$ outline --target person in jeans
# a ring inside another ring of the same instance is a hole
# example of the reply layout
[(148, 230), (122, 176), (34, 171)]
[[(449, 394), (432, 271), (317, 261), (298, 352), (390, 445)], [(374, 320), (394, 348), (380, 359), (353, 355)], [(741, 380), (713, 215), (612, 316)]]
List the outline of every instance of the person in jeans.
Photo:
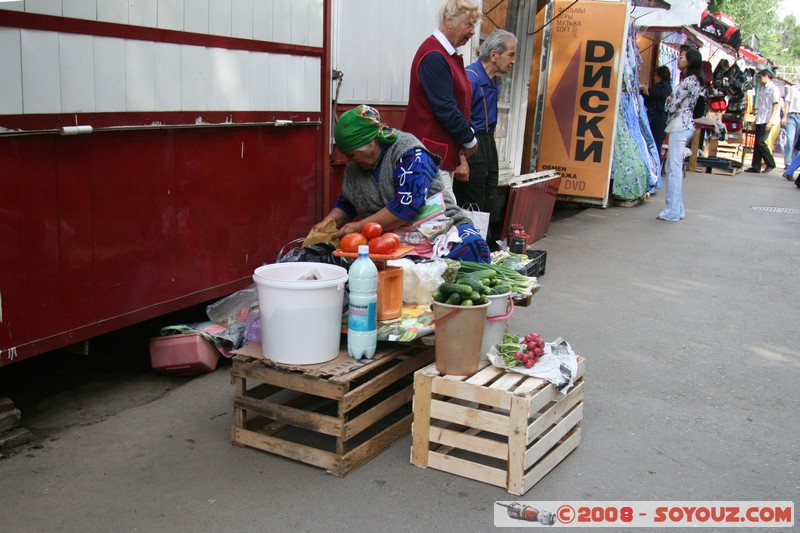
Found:
[[(762, 69), (757, 75), (762, 86), (757, 94), (755, 114), (755, 140), (751, 167), (745, 170), (749, 172), (760, 173), (770, 173), (776, 166), (772, 153), (767, 144), (768, 135), (773, 126), (780, 122), (780, 96), (778, 88), (772, 81), (773, 74), (768, 69)], [(762, 160), (766, 163), (766, 167), (761, 167)]]
[(667, 221), (676, 222), (685, 217), (682, 189), (684, 154), (685, 147), (694, 134), (695, 128), (693, 117), (693, 111), (703, 86), (702, 67), (702, 56), (696, 48), (689, 48), (682, 51), (678, 60), (678, 66), (682, 74), (682, 80), (673, 95), (667, 98), (665, 108), (668, 114), (668, 120), (666, 131), (669, 135), (667, 160), (666, 164), (667, 172), (667, 180), (665, 206), (656, 219)]
[(794, 158), (784, 172), (783, 175), (784, 178), (791, 181), (794, 180), (795, 185), (800, 189), (800, 175), (796, 180), (793, 176), (794, 174), (800, 166), (800, 152), (795, 148), (795, 154), (796, 154)]
[[(787, 136), (786, 143), (784, 149), (784, 169), (787, 169), (799, 152), (795, 149), (795, 145), (800, 137), (800, 84), (796, 84), (788, 87), (787, 93), (784, 102), (784, 111), (782, 123), (785, 128)], [(789, 175), (791, 180), (791, 172)]]

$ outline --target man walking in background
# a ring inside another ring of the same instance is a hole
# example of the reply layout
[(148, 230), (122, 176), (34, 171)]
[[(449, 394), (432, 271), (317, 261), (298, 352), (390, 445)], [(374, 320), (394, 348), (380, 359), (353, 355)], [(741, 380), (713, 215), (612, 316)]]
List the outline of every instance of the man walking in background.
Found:
[[(773, 156), (766, 142), (769, 133), (772, 127), (780, 122), (780, 97), (778, 88), (772, 81), (773, 74), (768, 69), (762, 69), (757, 75), (762, 86), (759, 90), (756, 101), (755, 118), (755, 140), (751, 167), (746, 172), (767, 173), (773, 170), (776, 166)], [(765, 168), (761, 168), (762, 159), (766, 164)]]

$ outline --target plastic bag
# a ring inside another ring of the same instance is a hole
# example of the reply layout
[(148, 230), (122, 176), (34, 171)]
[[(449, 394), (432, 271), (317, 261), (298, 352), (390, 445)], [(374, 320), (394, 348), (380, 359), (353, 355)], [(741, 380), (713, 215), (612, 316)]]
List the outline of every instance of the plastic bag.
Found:
[(344, 268), (348, 268), (351, 262), (348, 258), (334, 256), (333, 253), (337, 247), (331, 243), (320, 243), (309, 246), (295, 248), (279, 258), (279, 263), (296, 262), (312, 262), (336, 265)]
[(225, 328), (223, 331), (217, 332), (214, 335), (231, 343), (234, 348), (238, 348), (244, 339), (245, 329), (245, 324), (252, 311), (258, 307), (257, 287), (253, 285), (245, 289), (236, 292), (206, 307), (206, 314), (211, 321)]
[(445, 281), (442, 275), (448, 267), (447, 261), (440, 259), (415, 263), (408, 259), (400, 259), (387, 262), (391, 266), (399, 266), (403, 268), (403, 302), (409, 304), (429, 304), (433, 302), (432, 293)]
[(253, 310), (248, 316), (244, 326), (244, 338), (249, 342), (261, 343), (262, 339), (261, 334), (260, 313), (259, 310)]

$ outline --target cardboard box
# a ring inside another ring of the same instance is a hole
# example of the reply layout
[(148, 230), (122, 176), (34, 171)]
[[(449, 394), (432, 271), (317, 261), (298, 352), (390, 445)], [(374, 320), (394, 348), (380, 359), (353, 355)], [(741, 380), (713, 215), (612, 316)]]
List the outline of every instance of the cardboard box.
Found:
[(163, 336), (150, 339), (150, 351), (152, 367), (161, 372), (178, 375), (193, 375), (211, 372), (215, 370), (220, 354), (215, 345), (198, 333), (182, 334)]

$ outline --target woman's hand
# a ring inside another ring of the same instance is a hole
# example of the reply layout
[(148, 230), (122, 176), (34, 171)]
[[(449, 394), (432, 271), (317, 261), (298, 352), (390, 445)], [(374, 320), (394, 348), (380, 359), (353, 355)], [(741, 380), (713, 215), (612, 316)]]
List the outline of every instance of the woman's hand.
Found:
[(326, 218), (314, 225), (311, 229), (312, 232), (318, 232), (316, 233), (324, 232), (326, 227), (331, 221), (336, 222), (332, 220), (334, 219)]
[(363, 227), (363, 224), (367, 221), (363, 220), (359, 220), (361, 221), (349, 222), (343, 225), (333, 236), (334, 239), (340, 239), (344, 236), (351, 233), (360, 233)]

